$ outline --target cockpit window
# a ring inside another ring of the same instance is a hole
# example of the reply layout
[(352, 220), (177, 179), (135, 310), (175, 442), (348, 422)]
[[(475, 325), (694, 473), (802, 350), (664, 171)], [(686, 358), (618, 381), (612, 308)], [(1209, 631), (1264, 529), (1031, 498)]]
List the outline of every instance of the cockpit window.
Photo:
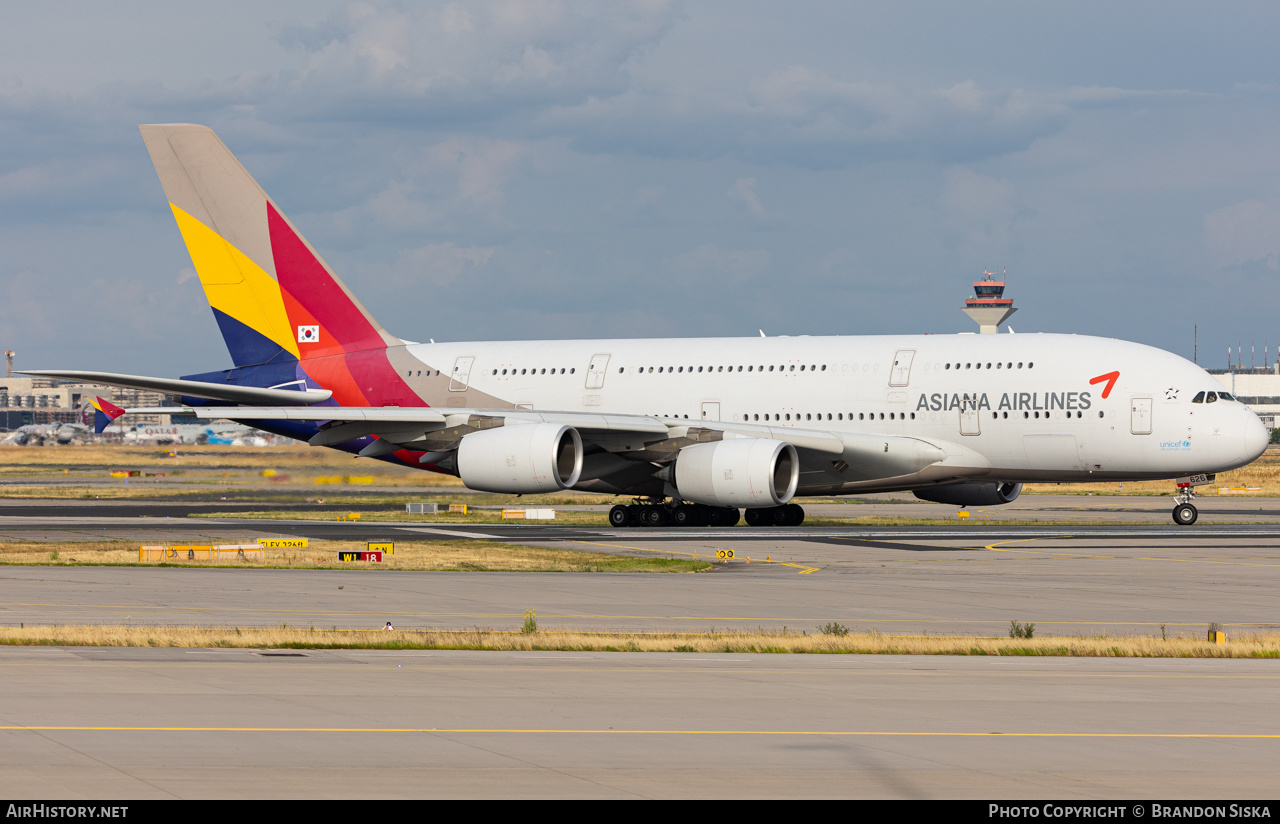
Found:
[(1192, 403), (1199, 404), (1203, 403), (1205, 398), (1206, 392), (1202, 391), (1197, 393), (1192, 400)]
[(1206, 403), (1213, 403), (1217, 401), (1217, 394), (1213, 392), (1207, 393)]
[(1224, 392), (1220, 392), (1219, 395), (1220, 399), (1230, 401), (1236, 400), (1231, 394)]

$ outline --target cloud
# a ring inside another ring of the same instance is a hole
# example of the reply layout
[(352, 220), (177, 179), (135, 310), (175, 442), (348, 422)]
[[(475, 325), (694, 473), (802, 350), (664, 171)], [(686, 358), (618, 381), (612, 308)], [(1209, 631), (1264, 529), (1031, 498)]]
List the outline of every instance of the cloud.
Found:
[(1280, 205), (1250, 199), (1207, 213), (1204, 218), (1205, 242), (1219, 267), (1255, 261), (1263, 262), (1269, 270), (1277, 270), (1280, 259)]
[(679, 17), (675, 3), (654, 1), (604, 5), (567, 3), (556, 0), (498, 0), (494, 2), (434, 4), (356, 3), (314, 25), (282, 27), (277, 38), (280, 44), (304, 53), (304, 64), (289, 81), (294, 92), (304, 97), (309, 108), (318, 105), (346, 119), (392, 117), (430, 122), (502, 118), (512, 111), (553, 101), (568, 103), (622, 91), (628, 84), (627, 64), (662, 37)]
[(754, 281), (766, 272), (771, 262), (771, 255), (764, 249), (749, 251), (723, 249), (713, 243), (706, 243), (693, 250), (670, 259), (668, 263), (685, 283), (697, 283), (711, 287), (728, 287), (741, 286)]
[(631, 152), (646, 155), (706, 158), (730, 156), (750, 161), (823, 169), (882, 160), (922, 158), (952, 162), (994, 157), (1027, 148), (1036, 139), (1061, 132), (1070, 118), (1070, 108), (1051, 96), (1036, 96), (1020, 90), (983, 90), (973, 80), (933, 90), (839, 79), (803, 65), (761, 75), (732, 93), (713, 95), (701, 88), (635, 89), (569, 106), (551, 106), (536, 119), (535, 126), (547, 133), (572, 134), (575, 147), (588, 152)]
[(1208, 99), (1215, 96), (1209, 93), (1183, 89), (1128, 89), (1116, 87), (1104, 87), (1096, 86), (1074, 86), (1055, 95), (1058, 100), (1074, 109), (1130, 106), (1135, 103), (1175, 103), (1195, 99)]
[(1013, 226), (1017, 213), (1017, 194), (1014, 185), (1007, 179), (985, 176), (963, 167), (953, 167), (947, 171), (941, 201), (947, 215), (946, 221), (959, 236), (961, 253), (968, 257), (1006, 254), (1010, 244)]
[(728, 190), (729, 198), (741, 201), (752, 215), (758, 219), (763, 219), (767, 216), (756, 192), (757, 180), (753, 177), (741, 178)]
[(364, 282), (375, 283), (385, 289), (398, 289), (406, 287), (449, 287), (466, 273), (472, 273), (488, 264), (497, 249), (490, 247), (460, 247), (451, 241), (400, 251), (392, 265), (377, 265), (365, 264), (356, 268)]
[(528, 147), (517, 142), (505, 140), (483, 139), (453, 136), (430, 148), (426, 154), (428, 166), (452, 174), (456, 179), (456, 199), (476, 207), (492, 207), (505, 201), (503, 186), (517, 162), (529, 153)]

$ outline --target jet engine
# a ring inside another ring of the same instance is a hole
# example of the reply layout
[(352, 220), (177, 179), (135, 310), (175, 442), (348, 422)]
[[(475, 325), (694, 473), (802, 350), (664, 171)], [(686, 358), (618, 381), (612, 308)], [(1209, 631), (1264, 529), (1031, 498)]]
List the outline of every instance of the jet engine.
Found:
[(771, 439), (747, 439), (743, 438), (694, 445), (683, 448), (677, 456), (674, 473), (675, 483), (680, 497), (698, 503), (722, 507), (772, 507), (786, 504), (795, 493), (798, 484), (799, 462), (795, 448), (789, 443)]
[(1010, 503), (1018, 497), (1022, 489), (1022, 483), (982, 483), (970, 482), (943, 486), (928, 487), (912, 490), (913, 494), (919, 499), (932, 502), (962, 506), (994, 506)]
[(509, 425), (468, 434), (461, 439), (457, 452), (456, 464), (459, 475), (468, 488), (482, 491), (510, 493), (534, 493), (551, 492), (571, 487), (577, 483), (583, 464), (583, 448), (580, 434), (570, 426), (547, 423)]

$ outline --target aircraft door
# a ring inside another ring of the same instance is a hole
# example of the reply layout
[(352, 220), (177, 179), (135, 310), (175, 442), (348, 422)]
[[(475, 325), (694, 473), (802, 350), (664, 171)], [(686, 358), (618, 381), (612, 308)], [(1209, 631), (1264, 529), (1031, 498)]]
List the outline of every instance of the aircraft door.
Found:
[(978, 405), (977, 398), (964, 398), (961, 403), (960, 412), (960, 435), (981, 435)]
[(1137, 435), (1148, 435), (1152, 433), (1152, 398), (1131, 398), (1131, 433)]
[(701, 405), (701, 414), (702, 420), (716, 421), (720, 420), (720, 402), (703, 402)]
[(908, 386), (911, 368), (915, 350), (900, 350), (895, 354), (889, 386)]
[(585, 388), (590, 389), (601, 389), (605, 380), (607, 366), (610, 359), (610, 354), (596, 354), (591, 359), (588, 368), (585, 383)]
[(469, 374), (475, 359), (474, 356), (465, 356), (457, 358), (451, 375), (449, 391), (454, 392), (460, 392), (467, 390), (469, 383)]

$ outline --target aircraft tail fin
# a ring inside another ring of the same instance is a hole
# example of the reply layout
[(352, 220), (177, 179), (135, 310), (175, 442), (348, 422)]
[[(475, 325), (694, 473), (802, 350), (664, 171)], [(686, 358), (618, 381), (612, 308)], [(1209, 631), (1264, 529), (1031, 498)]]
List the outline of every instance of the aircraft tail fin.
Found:
[(404, 342), (384, 331), (210, 128), (192, 124), (153, 124), (139, 127), (236, 369), (194, 376), (201, 380), (271, 388), (288, 385), (332, 390), (334, 403), (350, 406), (422, 404), (389, 363), (388, 348)]
[(125, 414), (125, 410), (112, 404), (101, 397), (96, 397), (89, 400), (88, 404), (94, 411), (94, 419), (93, 426), (95, 434), (100, 434), (117, 418)]
[(240, 367), (309, 359), (385, 347), (401, 343), (378, 324), (291, 223), (210, 128), (193, 124), (154, 124), (139, 127), (235, 366)]

